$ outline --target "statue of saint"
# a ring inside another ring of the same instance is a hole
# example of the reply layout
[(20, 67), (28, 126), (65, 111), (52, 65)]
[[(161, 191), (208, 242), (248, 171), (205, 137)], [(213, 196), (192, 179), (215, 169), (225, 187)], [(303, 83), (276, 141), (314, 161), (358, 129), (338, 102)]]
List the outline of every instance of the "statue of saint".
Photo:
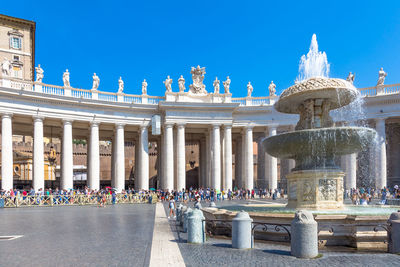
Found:
[(347, 78), (346, 77), (346, 81), (351, 82), (349, 83), (353, 84), (355, 79), (355, 74), (354, 74), (351, 72), (349, 72), (349, 74)]
[(5, 76), (10, 76), (11, 68), (12, 68), (11, 63), (5, 56), (4, 59), (4, 60), (1, 65), (2, 65), (2, 74)]
[(252, 87), (251, 82), (248, 82), (247, 87), (247, 97), (251, 97), (251, 95), (253, 91), (253, 85)]
[(269, 90), (269, 95), (271, 96), (275, 96), (276, 94), (275, 95), (276, 91), (276, 86), (272, 80), (268, 88)]
[(205, 77), (204, 75), (206, 74), (204, 66), (202, 69), (200, 66), (195, 67), (197, 68), (193, 67), (192, 66), (191, 71), (193, 83), (188, 87), (190, 88), (189, 92), (193, 94), (207, 94), (207, 91), (205, 90), (205, 86), (203, 83), (203, 81)]
[(118, 93), (123, 93), (124, 87), (124, 83), (121, 76), (120, 77), (118, 81)]
[(147, 84), (146, 79), (144, 79), (142, 83), (142, 93), (143, 95), (147, 95), (147, 90), (148, 82)]
[(66, 70), (63, 74), (63, 79), (64, 87), (70, 87), (70, 74), (67, 68)]
[(223, 82), (224, 89), (224, 93), (229, 93), (231, 80), (230, 80), (229, 76), (227, 76), (226, 81)]
[(182, 75), (181, 75), (179, 79), (178, 80), (179, 92), (184, 92), (185, 90), (185, 80)]
[(214, 94), (219, 94), (220, 86), (220, 82), (216, 76), (216, 78), (214, 82), (213, 81), (214, 90)]
[(383, 71), (383, 68), (381, 68), (379, 72), (379, 76), (377, 84), (377, 86), (383, 86), (384, 84), (385, 79), (387, 75), (387, 73)]
[(172, 92), (172, 85), (171, 87), (172, 83), (172, 80), (168, 74), (167, 79), (162, 83), (164, 83), (166, 88), (166, 92)]
[(93, 83), (92, 90), (97, 90), (99, 86), (100, 80), (98, 76), (97, 77), (96, 73), (94, 73), (93, 78)]
[(42, 83), (42, 81), (44, 77), (44, 71), (41, 67), (39, 63), (37, 67), (35, 67), (36, 73), (36, 82)]

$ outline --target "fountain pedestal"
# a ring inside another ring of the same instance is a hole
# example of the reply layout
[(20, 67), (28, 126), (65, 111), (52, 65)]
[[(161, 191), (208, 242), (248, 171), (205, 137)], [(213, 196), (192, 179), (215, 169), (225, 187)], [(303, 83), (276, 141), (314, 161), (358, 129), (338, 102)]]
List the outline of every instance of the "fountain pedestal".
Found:
[(304, 209), (339, 209), (343, 208), (343, 182), (344, 172), (338, 170), (317, 169), (313, 170), (302, 170), (294, 171), (287, 175), (288, 187), (288, 208)]

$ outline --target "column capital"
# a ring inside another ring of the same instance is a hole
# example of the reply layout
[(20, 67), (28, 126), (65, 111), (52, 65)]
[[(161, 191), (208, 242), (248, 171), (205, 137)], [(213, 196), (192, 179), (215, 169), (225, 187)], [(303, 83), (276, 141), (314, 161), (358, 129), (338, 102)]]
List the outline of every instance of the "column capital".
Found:
[(94, 121), (93, 121), (89, 122), (89, 123), (91, 127), (95, 127), (100, 125), (100, 122)]
[(170, 122), (164, 122), (164, 125), (162, 125), (166, 128), (170, 128), (174, 126), (174, 123)]
[(247, 131), (252, 130), (254, 127), (254, 125), (247, 125), (243, 128)]
[(117, 129), (121, 129), (122, 128), (123, 129), (124, 128), (126, 124), (124, 123), (115, 123), (116, 130)]
[(150, 125), (145, 125), (143, 124), (139, 126), (140, 130), (145, 130), (146, 129), (147, 130), (149, 126)]
[(224, 124), (223, 127), (225, 129), (232, 129), (232, 124)]
[(1, 113), (1, 117), (4, 118), (11, 118), (13, 115), (13, 113), (7, 112), (5, 113)]
[(176, 122), (177, 128), (184, 128), (186, 126), (186, 122), (178, 122), (177, 124)]
[(39, 121), (43, 121), (44, 120), (44, 116), (36, 115), (32, 116), (32, 117), (34, 121), (35, 122)]
[(217, 129), (219, 129), (221, 125), (219, 124), (212, 124), (212, 128), (215, 129), (219, 128)]
[(72, 124), (73, 120), (71, 119), (62, 119), (64, 125), (67, 125)]

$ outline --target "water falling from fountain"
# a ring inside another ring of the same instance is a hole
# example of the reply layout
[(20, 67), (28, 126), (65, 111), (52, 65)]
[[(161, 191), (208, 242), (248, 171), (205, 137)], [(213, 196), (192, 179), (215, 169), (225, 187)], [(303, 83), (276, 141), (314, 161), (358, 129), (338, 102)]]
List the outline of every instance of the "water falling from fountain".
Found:
[(317, 41), (316, 34), (313, 34), (309, 50), (309, 52), (301, 57), (299, 68), (299, 74), (295, 83), (300, 82), (312, 77), (324, 77), (328, 78), (329, 76), (330, 66), (328, 62), (326, 53), (324, 52), (318, 51), (318, 45)]

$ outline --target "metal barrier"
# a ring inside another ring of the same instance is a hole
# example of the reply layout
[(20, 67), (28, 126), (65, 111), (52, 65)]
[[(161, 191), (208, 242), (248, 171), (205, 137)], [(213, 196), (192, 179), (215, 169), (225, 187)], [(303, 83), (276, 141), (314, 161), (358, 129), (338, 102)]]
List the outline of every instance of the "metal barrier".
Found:
[[(7, 208), (27, 207), (36, 206), (61, 206), (84, 205), (97, 205), (101, 204), (102, 200), (102, 195), (83, 195), (79, 194), (77, 195), (45, 195), (23, 196), (2, 196), (0, 197), (4, 202), (4, 207)], [(149, 195), (135, 194), (116, 194), (115, 204), (122, 204), (145, 203), (149, 203), (150, 195), (152, 199), (152, 203), (156, 203), (158, 199), (156, 194)], [(109, 205), (113, 203), (112, 195), (108, 194), (106, 196), (106, 200), (104, 204)]]

